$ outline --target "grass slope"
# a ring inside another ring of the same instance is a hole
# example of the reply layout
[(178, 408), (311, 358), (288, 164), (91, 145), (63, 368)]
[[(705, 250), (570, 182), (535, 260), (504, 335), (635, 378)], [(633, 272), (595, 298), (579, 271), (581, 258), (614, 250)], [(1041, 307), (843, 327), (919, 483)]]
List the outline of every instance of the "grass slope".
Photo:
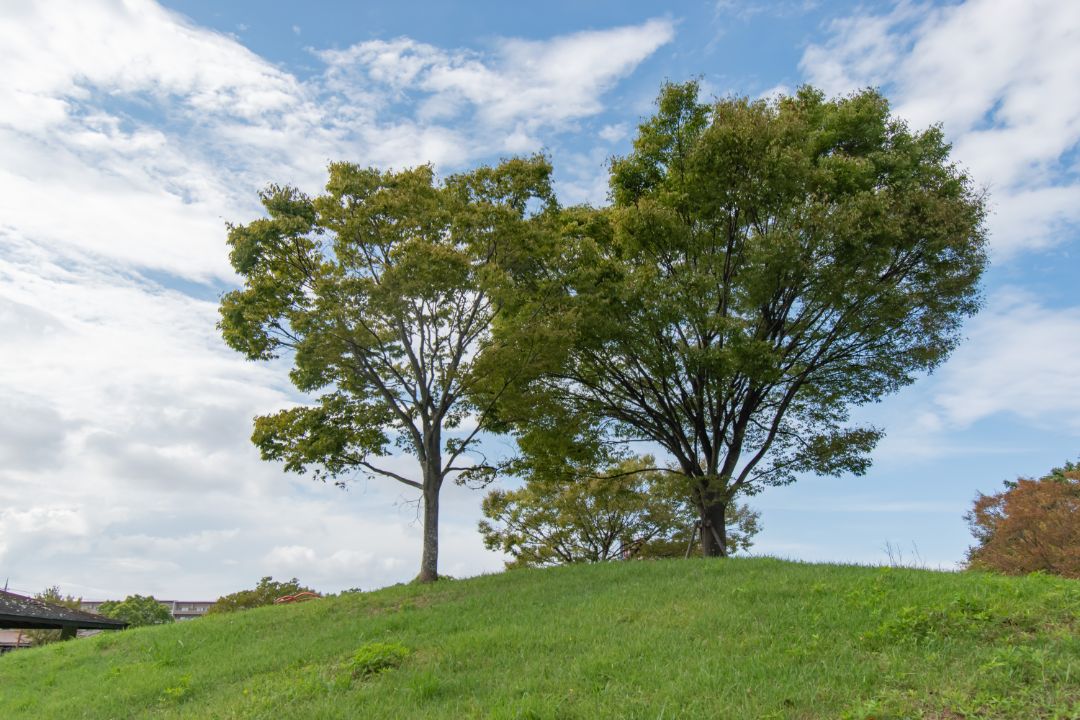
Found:
[(799, 564), (769, 559), (730, 559), (616, 563), (511, 572), (425, 587), (407, 586), (135, 630), (8, 654), (0, 659), (0, 718), (665, 718), (1080, 718), (1080, 582), (1040, 576), (1017, 578), (898, 569)]

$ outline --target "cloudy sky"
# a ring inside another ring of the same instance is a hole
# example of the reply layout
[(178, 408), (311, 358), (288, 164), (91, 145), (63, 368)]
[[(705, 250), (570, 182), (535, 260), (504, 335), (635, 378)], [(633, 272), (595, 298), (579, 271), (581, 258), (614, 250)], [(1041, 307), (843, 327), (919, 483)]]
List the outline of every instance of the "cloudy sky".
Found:
[[(255, 218), (257, 190), (271, 181), (318, 191), (327, 162), (340, 159), (396, 168), (432, 161), (440, 171), (458, 171), (512, 154), (546, 150), (555, 162), (560, 198), (566, 203), (606, 201), (605, 159), (625, 151), (663, 81), (698, 77), (711, 95), (772, 95), (810, 82), (833, 94), (878, 85), (912, 126), (942, 123), (959, 160), (991, 194), (992, 261), (984, 311), (966, 326), (967, 341), (937, 373), (861, 414), (888, 430), (867, 477), (813, 478), (753, 498), (765, 525), (754, 552), (808, 560), (884, 563), (886, 542), (930, 567), (954, 568), (971, 540), (961, 516), (977, 491), (995, 491), (1004, 479), (1037, 474), (1080, 454), (1080, 172), (1080, 4), (1066, 0), (971, 0), (942, 4), (737, 0), (673, 3), (553, 0), (544, 3), (470, 2), (329, 3), (107, 0), (14, 0), (0, 4), (0, 581), (30, 593), (51, 584), (88, 599), (152, 593), (159, 597), (210, 598), (253, 584), (260, 576), (295, 577), (319, 589), (370, 588), (409, 579), (417, 572), (421, 534), (406, 487), (371, 480), (341, 491), (262, 463), (248, 440), (251, 418), (299, 400), (287, 383), (287, 367), (250, 364), (224, 346), (214, 329), (217, 297), (237, 283), (226, 260), (225, 223)], [(457, 577), (499, 569), (502, 558), (483, 549), (476, 529), (481, 493), (449, 486), (443, 504), (441, 569)]]

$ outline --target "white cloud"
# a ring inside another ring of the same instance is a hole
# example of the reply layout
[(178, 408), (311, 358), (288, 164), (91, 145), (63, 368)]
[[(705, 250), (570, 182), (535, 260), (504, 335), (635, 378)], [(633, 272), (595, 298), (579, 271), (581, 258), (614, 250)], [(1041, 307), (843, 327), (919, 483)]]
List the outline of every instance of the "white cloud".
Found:
[(830, 93), (842, 93), (870, 85), (886, 87), (898, 114), (919, 128), (942, 121), (957, 159), (969, 170), (977, 183), (990, 187), (993, 216), (991, 221), (992, 241), (996, 257), (1003, 258), (1022, 249), (1043, 247), (1058, 242), (1061, 226), (1080, 222), (1080, 179), (1066, 159), (1080, 147), (1080, 88), (1075, 73), (1080, 64), (1080, 4), (1045, 0), (1020, 3), (1007, 0), (970, 0), (942, 8), (902, 1), (886, 14), (860, 14), (832, 23), (829, 41), (806, 49), (801, 65), (809, 80)]
[(626, 123), (605, 125), (598, 134), (600, 138), (606, 142), (614, 144), (629, 136), (629, 130)]
[[(200, 28), (147, 0), (119, 3), (100, 1), (69, 6), (47, 2), (8, 8), (0, 18), (0, 60), (7, 78), (0, 90), (0, 223), (26, 237), (135, 267), (161, 270), (197, 280), (231, 278), (221, 239), (224, 221), (255, 213), (254, 190), (270, 181), (296, 183), (312, 192), (320, 186), (327, 161), (344, 158), (395, 168), (433, 161), (438, 167), (459, 167), (475, 159), (538, 150), (545, 142), (539, 134), (601, 110), (600, 96), (674, 35), (670, 21), (654, 19), (641, 25), (567, 35), (544, 41), (500, 40), (491, 57), (464, 50), (446, 51), (405, 38), (362, 43), (345, 50), (318, 53), (328, 63), (324, 73), (303, 81), (252, 53), (230, 37)], [(387, 111), (395, 96), (411, 88), (422, 92), (413, 109)], [(457, 117), (463, 107), (471, 110), (472, 118)]]
[[(419, 562), (420, 536), (410, 492), (392, 483), (360, 483), (347, 493), (286, 474), (261, 460), (249, 440), (251, 418), (298, 400), (287, 383), (287, 367), (248, 363), (224, 346), (215, 329), (217, 291), (233, 279), (226, 260), (224, 222), (256, 216), (256, 190), (271, 180), (317, 190), (327, 161), (341, 159), (397, 167), (430, 161), (445, 169), (539, 146), (566, 124), (601, 110), (601, 95), (672, 36), (666, 21), (537, 41), (502, 40), (490, 54), (422, 47), (407, 38), (390, 44), (386, 61), (370, 60), (379, 82), (362, 81), (335, 62), (303, 80), (246, 49), (232, 37), (201, 28), (147, 0), (88, 0), (77, 3), (8, 3), (0, 11), (0, 227), (0, 525), (0, 573), (31, 592), (55, 583), (84, 597), (117, 597), (131, 592), (208, 597), (246, 587), (270, 572), (296, 574), (319, 589), (380, 585), (411, 578)], [(443, 570), (457, 576), (500, 567), (500, 557), (484, 550), (475, 529), (480, 495), (448, 486), (443, 497)], [(396, 93), (418, 91), (408, 83), (428, 84), (403, 110)], [(398, 61), (415, 52), (422, 61), (414, 73)], [(415, 470), (407, 457), (391, 459), (405, 473)], [(473, 71), (493, 84), (475, 86)]]
[(758, 93), (757, 98), (767, 100), (775, 100), (782, 96), (789, 96), (793, 94), (794, 90), (786, 84), (780, 83), (764, 90)]
[[(994, 266), (1016, 257), (1018, 253), (1051, 247), (1073, 238), (1080, 227), (1080, 176), (1075, 156), (1080, 152), (1080, 85), (1074, 81), (1080, 64), (1080, 4), (1049, 1), (970, 0), (941, 6), (902, 0), (883, 13), (864, 11), (830, 23), (827, 41), (807, 48), (800, 64), (809, 81), (836, 95), (867, 86), (881, 86), (893, 102), (894, 111), (918, 129), (940, 121), (960, 163), (990, 192), (989, 228)], [(1024, 450), (1008, 443), (957, 439), (955, 434), (992, 417), (1007, 423), (1080, 432), (1080, 307), (1052, 307), (1014, 288), (992, 286), (989, 306), (966, 326), (967, 338), (943, 368), (904, 394), (903, 411), (890, 414), (889, 434), (877, 452), (877, 457), (908, 458), (1018, 453)]]
[(969, 338), (955, 353), (942, 373), (942, 389), (935, 398), (941, 412), (952, 425), (963, 427), (997, 413), (1011, 413), (1036, 424), (1070, 427), (1080, 433), (1080, 307), (1049, 308), (1021, 292), (1003, 292), (996, 301), (970, 324), (967, 334)]
[(398, 93), (416, 91), (425, 94), (420, 115), (428, 119), (452, 117), (470, 108), (484, 128), (513, 128), (515, 132), (531, 132), (546, 125), (558, 126), (565, 122), (597, 114), (602, 108), (599, 97), (656, 50), (674, 38), (674, 25), (670, 20), (654, 19), (640, 25), (570, 34), (545, 41), (499, 40), (491, 57), (464, 50), (447, 51), (406, 38), (361, 42), (344, 50), (324, 51), (320, 55), (328, 64), (330, 86), (340, 89), (364, 85), (360, 79), (383, 85)]

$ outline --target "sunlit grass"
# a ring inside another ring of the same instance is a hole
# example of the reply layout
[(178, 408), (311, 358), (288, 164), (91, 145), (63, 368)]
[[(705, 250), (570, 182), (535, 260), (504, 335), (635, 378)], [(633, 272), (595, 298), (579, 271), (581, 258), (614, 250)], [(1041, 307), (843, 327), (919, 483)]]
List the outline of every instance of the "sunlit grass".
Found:
[(520, 571), (422, 587), (406, 586), (108, 635), (0, 657), (0, 718), (599, 718), (1080, 718), (1080, 582), (1045, 577), (1009, 578), (978, 574), (792, 563), (768, 559), (636, 562)]

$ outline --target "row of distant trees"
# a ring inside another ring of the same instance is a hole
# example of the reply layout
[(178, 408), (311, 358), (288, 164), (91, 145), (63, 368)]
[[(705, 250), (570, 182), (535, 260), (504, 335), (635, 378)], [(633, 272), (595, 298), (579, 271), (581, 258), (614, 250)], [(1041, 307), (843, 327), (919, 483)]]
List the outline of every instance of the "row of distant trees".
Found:
[[(665, 85), (653, 116), (641, 123), (631, 153), (610, 163), (610, 203), (603, 207), (560, 207), (552, 189), (552, 165), (545, 156), (513, 159), (439, 180), (428, 166), (392, 172), (333, 162), (324, 193), (312, 198), (294, 187), (272, 185), (261, 194), (265, 217), (229, 228), (230, 259), (244, 285), (222, 297), (219, 326), (226, 343), (252, 360), (288, 359), (290, 378), (307, 403), (256, 419), (252, 438), (263, 458), (342, 486), (359, 475), (390, 479), (416, 490), (422, 503), (423, 549), (418, 581), (438, 578), (439, 495), (445, 481), (482, 486), (501, 474), (525, 480), (523, 491), (493, 495), (487, 505), (496, 515), (534, 496), (553, 508), (539, 516), (507, 515), (503, 531), (485, 530), (486, 541), (525, 558), (531, 552), (514, 534), (537, 521), (551, 542), (534, 560), (675, 552), (676, 544), (708, 556), (725, 556), (747, 533), (741, 499), (804, 474), (865, 473), (882, 430), (850, 422), (850, 408), (878, 400), (940, 364), (959, 342), (961, 322), (980, 307), (978, 283), (986, 265), (983, 195), (951, 160), (940, 127), (915, 131), (890, 114), (887, 100), (872, 89), (830, 101), (812, 87), (772, 100), (701, 100), (696, 83)], [(623, 537), (605, 522), (625, 499), (648, 500), (637, 512), (647, 531)], [(600, 522), (587, 546), (563, 533), (568, 519), (584, 527)], [(416, 458), (413, 473), (385, 461), (398, 451)], [(495, 436), (513, 439), (513, 453), (494, 457)], [(644, 463), (634, 448), (662, 451), (662, 463)]]
[[(274, 581), (272, 577), (262, 577), (254, 588), (233, 593), (220, 597), (208, 610), (209, 614), (228, 613), (272, 604), (279, 598), (303, 592), (314, 592), (309, 588), (301, 585), (296, 577), (286, 581)], [(174, 619), (169, 609), (152, 596), (133, 594), (120, 601), (107, 601), (100, 604), (97, 611), (101, 615), (126, 622), (130, 628), (173, 623)], [(51, 586), (35, 594), (35, 598), (52, 604), (77, 610), (81, 609), (82, 599), (70, 594), (65, 595), (58, 586)], [(60, 640), (61, 630), (27, 630), (24, 635), (35, 645), (49, 644)]]

